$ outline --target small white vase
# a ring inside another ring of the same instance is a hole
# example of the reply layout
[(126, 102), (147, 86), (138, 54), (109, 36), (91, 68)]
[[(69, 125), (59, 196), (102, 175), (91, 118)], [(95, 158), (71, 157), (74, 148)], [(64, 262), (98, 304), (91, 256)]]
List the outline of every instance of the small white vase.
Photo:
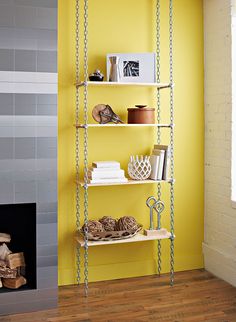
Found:
[(130, 161), (128, 165), (128, 173), (131, 178), (135, 180), (144, 180), (148, 179), (151, 173), (151, 167), (150, 160), (150, 156), (131, 156), (130, 159)]

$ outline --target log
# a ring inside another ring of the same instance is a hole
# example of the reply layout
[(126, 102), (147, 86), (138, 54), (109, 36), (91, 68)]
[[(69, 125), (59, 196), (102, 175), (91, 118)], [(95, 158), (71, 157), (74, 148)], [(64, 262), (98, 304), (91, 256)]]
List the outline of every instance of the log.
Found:
[(26, 275), (26, 273), (25, 266), (20, 266), (22, 267), (17, 267), (17, 276), (22, 276), (20, 275), (24, 276)]
[(17, 276), (17, 269), (11, 269), (7, 267), (0, 267), (0, 278), (11, 278), (9, 279), (16, 278)]
[(20, 253), (12, 253), (8, 255), (7, 256), (6, 258), (7, 266), (12, 269), (19, 267), (24, 267), (25, 265), (24, 253), (22, 252)]
[(6, 258), (11, 252), (5, 243), (3, 243), (0, 247), (0, 260), (1, 260), (5, 261)]
[(3, 278), (2, 281), (3, 286), (7, 288), (13, 289), (17, 289), (22, 286), (26, 284), (27, 281), (26, 280), (23, 276), (18, 276), (20, 277), (17, 277), (13, 279)]
[(0, 267), (6, 267), (7, 265), (6, 266), (6, 261), (2, 260), (0, 260)]
[(0, 243), (5, 242), (5, 243), (9, 243), (11, 240), (11, 236), (8, 234), (4, 233), (0, 233)]

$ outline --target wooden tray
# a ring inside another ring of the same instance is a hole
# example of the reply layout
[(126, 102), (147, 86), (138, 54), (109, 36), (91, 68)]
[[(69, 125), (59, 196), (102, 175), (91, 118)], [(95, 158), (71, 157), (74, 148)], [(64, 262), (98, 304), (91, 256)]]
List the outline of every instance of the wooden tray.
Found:
[[(143, 226), (139, 225), (138, 229), (134, 230), (112, 231), (108, 231), (92, 233), (88, 233), (88, 240), (97, 241), (107, 241), (125, 239), (130, 238), (136, 235), (142, 228), (142, 227)], [(80, 233), (85, 239), (85, 235), (82, 229), (80, 229)]]

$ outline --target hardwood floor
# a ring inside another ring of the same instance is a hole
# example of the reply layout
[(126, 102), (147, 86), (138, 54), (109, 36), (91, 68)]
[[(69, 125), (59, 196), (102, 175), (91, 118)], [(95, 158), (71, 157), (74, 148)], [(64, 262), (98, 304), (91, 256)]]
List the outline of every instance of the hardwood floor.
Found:
[(203, 270), (196, 270), (192, 271), (175, 273), (175, 287), (169, 287), (169, 275), (164, 275), (160, 278), (153, 276), (119, 280), (103, 282), (91, 283), (89, 296), (87, 299), (83, 297), (83, 287), (79, 288), (76, 286), (67, 286), (59, 288), (59, 308), (51, 310), (3, 317), (0, 317), (0, 322), (78, 322), (76, 321), (93, 322), (107, 321), (111, 322), (124, 321), (130, 322), (137, 321), (183, 322), (187, 321), (196, 322), (194, 321), (222, 322), (236, 322), (236, 289), (225, 282), (213, 276), (209, 273)]

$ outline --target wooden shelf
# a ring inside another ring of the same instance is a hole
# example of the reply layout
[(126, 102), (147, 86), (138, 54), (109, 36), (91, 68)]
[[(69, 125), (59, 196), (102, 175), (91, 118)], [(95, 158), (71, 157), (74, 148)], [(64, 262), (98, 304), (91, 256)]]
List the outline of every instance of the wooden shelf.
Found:
[[(168, 234), (157, 237), (155, 236), (146, 236), (140, 233), (139, 233), (133, 237), (125, 239), (116, 240), (106, 241), (88, 241), (88, 245), (89, 247), (96, 246), (109, 245), (116, 244), (120, 244), (136, 242), (141, 242), (157, 240), (164, 239), (168, 239), (171, 237), (171, 233), (169, 232), (166, 233)], [(83, 236), (79, 235), (78, 234), (75, 238), (80, 247), (84, 247), (85, 244)]]
[[(88, 187), (107, 186), (124, 185), (132, 185), (149, 184), (156, 184), (161, 182), (165, 182), (170, 183), (173, 181), (171, 179), (165, 180), (134, 180), (128, 179), (128, 182), (122, 183), (104, 183), (88, 184)], [(85, 184), (84, 181), (79, 181), (79, 184), (82, 188)]]
[[(111, 82), (105, 81), (101, 82), (89, 81), (87, 83), (87, 86), (110, 86), (114, 87), (125, 86), (129, 86), (148, 87), (154, 87), (162, 89), (165, 88), (169, 88), (171, 87), (170, 83), (137, 83), (131, 82), (133, 83), (119, 82)], [(78, 87), (85, 86), (86, 83), (84, 82), (79, 82), (74, 85)]]
[[(87, 127), (90, 128), (100, 128), (121, 127), (155, 127), (170, 128), (174, 126), (173, 124), (129, 124), (123, 123), (116, 124), (112, 123), (104, 124), (95, 123), (93, 124), (87, 124)], [(86, 125), (84, 124), (75, 124), (75, 127), (78, 128), (86, 128)]]

